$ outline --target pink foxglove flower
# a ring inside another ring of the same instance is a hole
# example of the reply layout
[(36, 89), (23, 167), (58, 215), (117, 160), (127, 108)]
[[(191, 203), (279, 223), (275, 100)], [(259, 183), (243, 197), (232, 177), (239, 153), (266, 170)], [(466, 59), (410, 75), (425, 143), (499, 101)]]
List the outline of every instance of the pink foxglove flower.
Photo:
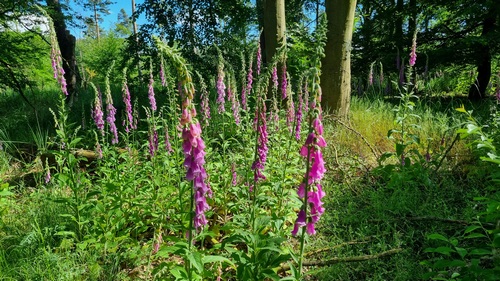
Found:
[(224, 112), (225, 112), (225, 91), (226, 87), (224, 83), (224, 72), (222, 63), (220, 63), (218, 69), (218, 74), (217, 78), (216, 87), (218, 95), (216, 101), (218, 105), (218, 113), (220, 114)]
[(231, 167), (232, 175), (232, 186), (236, 186), (237, 184), (237, 177), (236, 166), (234, 162), (233, 162)]
[(296, 236), (298, 234), (299, 228), (300, 228), (306, 225), (306, 214), (304, 210), (300, 210), (298, 214), (297, 220), (296, 221), (294, 225), (294, 229), (292, 231), (292, 235)]
[(184, 155), (184, 165), (186, 169), (186, 179), (193, 182), (193, 186), (194, 216), (193, 220), (194, 226), (197, 229), (207, 224), (205, 213), (210, 208), (206, 200), (206, 196), (211, 196), (212, 192), (207, 182), (207, 174), (204, 167), (205, 161), (205, 145), (201, 136), (202, 130), (199, 122), (196, 118), (196, 110), (192, 101), (194, 97), (194, 89), (190, 75), (188, 72), (183, 75), (185, 80), (181, 81), (183, 88), (183, 93), (182, 112), (180, 122), (180, 126), (182, 131), (181, 135), (183, 140), (182, 148)]
[(167, 86), (166, 78), (165, 73), (164, 65), (163, 61), (163, 57), (161, 57), (160, 66), (160, 77), (162, 86), (165, 87)]
[(412, 46), (410, 55), (409, 64), (412, 68), (415, 65), (417, 56), (416, 51), (416, 34), (415, 34), (412, 41)]
[(152, 71), (150, 73), (150, 77), (148, 87), (148, 95), (150, 103), (151, 109), (153, 112), (157, 110), (157, 107), (155, 98), (154, 87), (154, 81)]
[(168, 128), (169, 127), (165, 126), (165, 149), (169, 155), (173, 153), (173, 150), (170, 142), (170, 138), (168, 130)]
[(382, 85), (384, 81), (384, 75), (382, 62), (380, 62), (380, 66), (379, 79), (380, 84)]
[[(60, 50), (57, 46), (58, 46), (57, 40), (52, 40), (51, 44), (53, 44), (53, 46), (51, 50), (51, 56), (52, 66), (54, 73), (54, 77), (60, 85), (61, 87), (62, 92), (67, 96), (68, 96), (67, 85), (65, 77), (64, 78), (65, 73), (64, 69), (62, 65), (62, 62)], [(56, 36), (52, 36), (50, 37), (54, 37)]]
[(308, 136), (304, 144), (300, 150), (300, 155), (306, 159), (307, 171), (302, 182), (299, 186), (297, 192), (298, 196), (304, 200), (303, 205), (299, 213), (292, 232), (296, 236), (300, 228), (306, 227), (305, 231), (310, 235), (316, 234), (315, 225), (324, 212), (322, 199), (325, 195), (320, 182), (323, 178), (326, 171), (325, 164), (322, 153), (322, 148), (326, 147), (326, 142), (323, 136), (324, 131), (321, 119), (321, 110), (320, 106), (321, 96), (321, 90), (316, 88), (313, 102), (315, 106), (309, 113), (311, 122)]
[(247, 103), (247, 96), (250, 95), (252, 88), (253, 78), (252, 61), (250, 61), (249, 70), (248, 69), (247, 80), (247, 84), (244, 92), (242, 92), (242, 94), (241, 101), (243, 110), (247, 111), (248, 110)]
[(50, 169), (47, 164), (47, 170), (45, 178), (45, 184), (49, 183), (51, 179), (51, 176)]
[(284, 61), (282, 67), (282, 72), (281, 87), (282, 99), (286, 99), (287, 97), (288, 80), (287, 77), (287, 69), (286, 64)]
[(266, 179), (263, 172), (267, 158), (268, 150), (268, 138), (266, 118), (266, 110), (265, 103), (261, 98), (260, 101), (261, 105), (258, 108), (257, 127), (257, 135), (258, 133), (257, 142), (257, 154), (251, 168), (254, 170), (254, 181), (256, 182), (260, 179)]
[(122, 87), (123, 101), (125, 105), (125, 109), (126, 117), (123, 121), (123, 124), (127, 133), (132, 129), (133, 129), (133, 113), (131, 101), (131, 96), (127, 83), (126, 74), (124, 74), (123, 84)]
[(157, 128), (153, 128), (149, 135), (148, 143), (149, 145), (149, 153), (151, 157), (154, 157), (158, 148), (158, 133), (156, 129)]
[(202, 76), (198, 73), (199, 81), (200, 79), (201, 93), (201, 98), (200, 96), (201, 102), (202, 118), (204, 123), (204, 127), (209, 125), (209, 120), (211, 117), (210, 113), (209, 96), (206, 85), (205, 84)]
[(257, 63), (256, 68), (257, 76), (260, 75), (261, 70), (262, 56), (260, 42), (260, 40), (258, 44), (257, 57)]
[(303, 115), (302, 113), (303, 111), (303, 95), (302, 86), (303, 85), (299, 86), (298, 100), (297, 111), (295, 117), (296, 117), (295, 132), (295, 137), (298, 142), (300, 139), (301, 127)]
[(286, 123), (290, 133), (293, 131), (293, 124), (295, 117), (295, 107), (293, 99), (291, 95), (290, 94), (287, 100), (287, 108)]
[(194, 216), (194, 227), (198, 228), (208, 224), (204, 213), (209, 210), (209, 206), (206, 200), (206, 195), (211, 196), (212, 192), (210, 188), (206, 182), (207, 174), (204, 168), (205, 158), (205, 145), (203, 140), (201, 137), (201, 128), (199, 122), (191, 123), (183, 128), (182, 133), (183, 145), (183, 149), (185, 156), (184, 165), (187, 170), (186, 179), (193, 182), (194, 190), (195, 218)]
[(369, 86), (372, 86), (373, 84), (373, 67), (374, 63), (373, 62), (370, 66), (369, 74), (368, 76), (368, 80)]
[(92, 84), (91, 84), (94, 89), (95, 93), (94, 106), (94, 108), (92, 112), (92, 116), (96, 125), (102, 136), (104, 136), (104, 127), (105, 123), (103, 117), (104, 116), (102, 108), (102, 95), (100, 91)]
[(97, 142), (96, 145), (96, 150), (98, 155), (98, 159), (102, 159), (103, 155), (102, 147), (101, 146), (99, 142)]
[(276, 66), (274, 66), (272, 72), (272, 76), (273, 88), (277, 88), (279, 84), (278, 79), (277, 70)]
[(236, 95), (234, 90), (233, 89), (233, 84), (235, 83), (230, 83), (227, 88), (227, 94), (228, 98), (231, 102), (231, 107), (233, 114), (234, 120), (235, 118), (235, 122), (238, 126), (240, 123), (240, 107), (239, 102)]
[(106, 99), (107, 107), (107, 115), (106, 120), (109, 126), (110, 130), (113, 135), (111, 142), (113, 144), (119, 143), (118, 142), (118, 135), (117, 128), (115, 123), (116, 119), (115, 117), (116, 113), (116, 109), (113, 105), (113, 101), (111, 97), (110, 93), (107, 93)]
[(310, 106), (309, 93), (309, 89), (307, 79), (306, 79), (304, 83), (304, 104), (303, 113), (306, 114), (309, 112)]
[(158, 236), (156, 241), (154, 242), (152, 254), (156, 254), (159, 250), (161, 245), (163, 242), (162, 233), (160, 232)]

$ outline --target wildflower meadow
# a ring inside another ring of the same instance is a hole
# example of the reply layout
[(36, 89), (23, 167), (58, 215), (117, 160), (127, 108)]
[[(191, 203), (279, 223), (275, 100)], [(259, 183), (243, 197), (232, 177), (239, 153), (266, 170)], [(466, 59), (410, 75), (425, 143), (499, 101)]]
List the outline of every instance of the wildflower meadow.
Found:
[[(77, 39), (79, 84), (75, 92), (67, 72), (68, 62), (59, 41), (58, 22), (50, 8), (34, 5), (34, 10), (45, 18), (43, 38), (49, 47), (40, 52), (47, 81), (24, 93), (25, 103), (12, 85), (0, 88), (0, 280), (496, 280), (500, 274), (500, 201), (498, 190), (500, 157), (496, 150), (500, 137), (500, 72), (492, 74), (486, 97), (478, 101), (456, 93), (468, 87), (466, 81), (476, 81), (466, 70), (452, 65), (436, 66), (429, 59), (428, 35), (421, 30), (408, 31), (404, 46), (395, 46), (388, 60), (374, 59), (360, 67), (354, 62), (349, 78), (348, 115), (328, 106), (331, 92), (322, 81), (330, 78), (327, 66), (328, 28), (326, 17), (329, 3), (306, 1), (307, 16), (318, 11), (313, 27), (301, 26), (289, 27), (282, 44), (270, 56), (264, 30), (253, 30), (236, 49), (231, 37), (221, 35), (234, 24), (228, 15), (217, 19), (228, 23), (216, 31), (225, 41), (209, 44), (210, 36), (195, 42), (193, 28), (182, 43), (167, 40), (168, 36), (161, 32), (143, 37), (129, 34), (127, 39), (113, 37), (121, 30), (99, 33), (98, 19), (87, 30), (86, 39)], [(369, 54), (369, 47), (354, 45), (353, 61)], [(367, 18), (356, 24), (354, 33), (368, 39), (363, 26), (371, 23)], [(243, 6), (233, 5), (241, 14), (253, 7), (251, 1)], [(139, 12), (151, 13), (150, 7), (148, 2), (139, 5)], [(140, 41), (148, 46), (137, 50), (126, 46), (139, 46)], [(373, 1), (360, 1), (364, 10)], [(202, 50), (194, 45), (198, 43), (207, 45)], [(208, 21), (212, 6), (206, 7)]]

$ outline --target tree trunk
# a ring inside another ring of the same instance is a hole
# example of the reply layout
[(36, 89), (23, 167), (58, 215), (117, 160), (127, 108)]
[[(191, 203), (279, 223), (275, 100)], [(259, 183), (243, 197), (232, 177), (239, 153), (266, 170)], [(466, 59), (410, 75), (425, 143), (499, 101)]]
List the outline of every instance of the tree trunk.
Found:
[(483, 27), (482, 31), (481, 36), (484, 40), (477, 49), (477, 60), (478, 58), (477, 71), (478, 73), (475, 82), (470, 86), (468, 96), (469, 100), (480, 100), (486, 96), (486, 90), (489, 83), (492, 71), (491, 70), (491, 55), (489, 43), (486, 38), (490, 32), (494, 31), (495, 25), (495, 15), (490, 13), (483, 22)]
[(94, 14), (94, 22), (96, 30), (96, 37), (98, 43), (100, 39), (100, 33), (99, 29), (98, 16), (96, 4), (94, 2), (93, 6)]
[(412, 38), (413, 34), (416, 32), (417, 28), (417, 18), (418, 14), (417, 7), (417, 0), (410, 0), (409, 3), (410, 11), (410, 15), (408, 25), (409, 29), (408, 33), (410, 36), (408, 37)]
[[(261, 46), (263, 63), (268, 64), (272, 61), (277, 49), (278, 48), (286, 44), (285, 29), (286, 31), (285, 8), (285, 4), (284, 0), (264, 0), (263, 7), (263, 33), (261, 37)], [(277, 66), (277, 74), (281, 80), (282, 74), (282, 64), (287, 62), (280, 59)], [(268, 101), (267, 107), (270, 108), (270, 100), (272, 100), (272, 83), (269, 83), (269, 89), (267, 93)], [(282, 106), (286, 102), (279, 98)]]
[(281, 46), (286, 43), (285, 32), (286, 27), (285, 16), (285, 5), (284, 0), (264, 0), (263, 11), (264, 15), (263, 20), (263, 26), (264, 42), (263, 46), (266, 46), (262, 50), (264, 54), (265, 54), (263, 58), (265, 63), (269, 63), (272, 59), (275, 53), (277, 48)]
[(132, 9), (132, 13), (133, 31), (134, 38), (136, 45), (136, 55), (137, 63), (138, 75), (139, 79), (142, 79), (142, 76), (140, 64), (140, 57), (138, 45), (139, 44), (137, 26), (135, 14), (136, 12), (135, 0), (131, 0)]
[(54, 23), (54, 27), (56, 34), (57, 39), (61, 53), (63, 63), (64, 75), (67, 85), (68, 96), (67, 99), (69, 102), (74, 95), (76, 90), (77, 79), (76, 70), (77, 72), (76, 63), (76, 57), (75, 52), (76, 40), (75, 36), (71, 35), (65, 24), (64, 17), (61, 6), (59, 0), (47, 0), (46, 3), (50, 9), (49, 11)]
[[(400, 54), (403, 53), (404, 44), (403, 35), (403, 21), (404, 5), (403, 0), (396, 0), (395, 21), (395, 27), (394, 36), (395, 44)], [(400, 62), (403, 63), (403, 59), (400, 59)]]
[(355, 7), (356, 7), (356, 0), (326, 0), (326, 13), (328, 22), (327, 26), (328, 28), (327, 41), (325, 49), (325, 57), (323, 58), (321, 80), (321, 85), (323, 93), (322, 102), (322, 107), (326, 110), (330, 110), (342, 118), (346, 118), (349, 112), (351, 88), (351, 72), (350, 67), (351, 44), (353, 31)]

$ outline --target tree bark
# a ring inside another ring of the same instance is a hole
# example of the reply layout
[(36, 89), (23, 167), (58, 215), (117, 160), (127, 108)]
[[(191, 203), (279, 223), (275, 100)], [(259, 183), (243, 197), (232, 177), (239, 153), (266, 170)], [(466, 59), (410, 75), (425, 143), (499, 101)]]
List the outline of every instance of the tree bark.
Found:
[(136, 44), (136, 54), (137, 64), (138, 76), (140, 80), (142, 76), (140, 64), (140, 59), (139, 48), (137, 47), (139, 43), (138, 36), (137, 26), (135, 12), (136, 14), (136, 9), (135, 0), (131, 0), (132, 10), (132, 14), (133, 32), (134, 40)]
[(93, 3), (94, 19), (95, 26), (96, 32), (97, 42), (101, 41), (100, 40), (100, 32), (99, 28), (98, 15), (97, 10), (96, 3)]
[(70, 100), (74, 96), (76, 89), (77, 79), (76, 70), (77, 72), (76, 63), (76, 57), (75, 52), (76, 40), (75, 36), (71, 35), (69, 31), (66, 26), (61, 6), (59, 0), (46, 0), (47, 6), (50, 8), (49, 13), (53, 20), (57, 39), (61, 53), (63, 64), (63, 68), (65, 73), (64, 76), (66, 80), (67, 86), (68, 95), (67, 99)]
[(285, 14), (285, 5), (284, 0), (264, 0), (263, 11), (264, 15), (263, 20), (263, 25), (264, 42), (263, 46), (266, 46), (262, 50), (264, 54), (263, 61), (268, 64), (272, 59), (275, 53), (277, 48), (281, 46), (286, 43), (285, 32), (286, 27)]
[(356, 6), (356, 0), (326, 0), (326, 13), (328, 22), (327, 26), (328, 28), (327, 41), (325, 49), (325, 57), (323, 58), (321, 80), (321, 87), (323, 92), (322, 103), (322, 107), (326, 110), (332, 111), (341, 118), (346, 118), (349, 112), (351, 89), (351, 65), (350, 60), (355, 8)]
[(487, 37), (490, 32), (494, 31), (495, 25), (495, 16), (490, 12), (483, 22), (483, 27), (482, 31), (481, 36), (484, 40), (477, 49), (477, 56), (478, 61), (477, 68), (477, 77), (474, 83), (470, 86), (469, 90), (468, 95), (469, 100), (480, 100), (486, 96), (486, 90), (489, 83), (492, 71), (491, 70), (491, 55), (489, 43), (486, 37)]
[[(394, 30), (394, 43), (396, 47), (398, 53), (397, 64), (397, 70), (400, 71), (403, 66), (404, 62), (403, 58), (401, 57), (404, 52), (403, 26), (403, 21), (404, 5), (403, 0), (396, 0), (395, 12), (394, 15), (395, 18), (394, 23), (395, 21)], [(401, 83), (402, 82), (400, 78), (400, 85)]]

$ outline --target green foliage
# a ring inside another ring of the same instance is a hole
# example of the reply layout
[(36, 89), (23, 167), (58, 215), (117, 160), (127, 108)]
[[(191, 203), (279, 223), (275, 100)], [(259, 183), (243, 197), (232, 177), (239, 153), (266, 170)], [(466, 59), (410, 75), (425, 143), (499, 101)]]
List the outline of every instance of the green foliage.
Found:
[(457, 130), (461, 138), (474, 137), (470, 144), (482, 154), (488, 156), (481, 156), (482, 161), (494, 163), (496, 167), (491, 170), (490, 177), (486, 180), (490, 181), (490, 196), (475, 198), (482, 210), (475, 221), (458, 235), (449, 237), (436, 233), (429, 235), (428, 238), (439, 242), (437, 247), (429, 247), (424, 251), (435, 254), (432, 258), (422, 263), (434, 269), (427, 274), (427, 278), (431, 277), (435, 280), (495, 280), (500, 273), (499, 258), (497, 252), (500, 247), (500, 230), (498, 224), (500, 220), (500, 201), (498, 187), (500, 176), (498, 169), (500, 163), (496, 151), (498, 143), (498, 114), (496, 110), (491, 114), (491, 131), (483, 130), (490, 126), (480, 125), (472, 115), (472, 111), (468, 111), (462, 106), (456, 110), (468, 116), (463, 128)]
[[(122, 53), (126, 45), (124, 39), (117, 36), (115, 32), (110, 31), (106, 33), (103, 32), (99, 41), (96, 39), (86, 37), (77, 41), (77, 45), (76, 54), (77, 54), (80, 66), (80, 71), (83, 79), (83, 83), (94, 82), (104, 83), (104, 75), (114, 60), (118, 64), (122, 63), (123, 57)], [(113, 79), (112, 82), (117, 83), (121, 80), (121, 70), (115, 67), (110, 77)]]
[(26, 31), (24, 32), (18, 32), (5, 30), (0, 33), (0, 86), (14, 89), (17, 91), (25, 91), (27, 86), (42, 86), (53, 83), (50, 71), (49, 46), (44, 42), (42, 37), (35, 33)]

